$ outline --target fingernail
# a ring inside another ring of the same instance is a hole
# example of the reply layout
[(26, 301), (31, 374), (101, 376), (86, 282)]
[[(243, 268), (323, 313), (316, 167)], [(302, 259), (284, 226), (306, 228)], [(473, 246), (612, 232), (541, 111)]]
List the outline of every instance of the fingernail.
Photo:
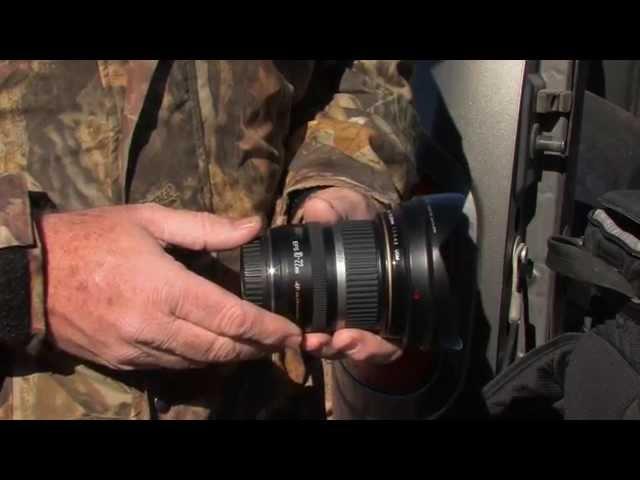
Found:
[(239, 229), (247, 229), (254, 228), (262, 224), (262, 219), (259, 215), (250, 217), (238, 220), (235, 223), (235, 227)]

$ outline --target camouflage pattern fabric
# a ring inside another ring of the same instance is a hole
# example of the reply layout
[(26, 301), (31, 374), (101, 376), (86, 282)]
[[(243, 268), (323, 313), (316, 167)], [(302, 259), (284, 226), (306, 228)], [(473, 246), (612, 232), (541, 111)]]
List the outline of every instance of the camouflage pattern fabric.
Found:
[[(115, 204), (153, 202), (180, 209), (203, 210), (234, 217), (260, 213), (279, 225), (286, 222), (289, 193), (314, 186), (346, 186), (362, 191), (384, 205), (397, 203), (415, 180), (414, 150), (419, 130), (408, 80), (412, 67), (410, 61), (355, 61), (342, 77), (339, 88), (327, 106), (310, 121), (294, 129), (291, 112), (319, 87), (312, 80), (323, 64), (311, 61), (242, 61), (208, 60), (186, 61), (11, 61), (0, 61), (0, 248), (22, 246), (30, 252), (34, 334), (45, 339), (44, 291), (41, 248), (35, 226), (38, 216), (50, 209), (65, 211)], [(115, 372), (83, 362), (55, 349), (44, 340), (36, 350), (12, 355), (0, 391), (0, 419), (145, 419), (157, 414), (161, 418), (201, 419), (210, 418), (323, 418), (323, 391), (331, 381), (319, 362), (301, 361), (301, 355), (287, 355), (240, 365), (218, 366), (191, 372)], [(229, 252), (203, 268), (221, 283), (238, 269), (238, 252)]]

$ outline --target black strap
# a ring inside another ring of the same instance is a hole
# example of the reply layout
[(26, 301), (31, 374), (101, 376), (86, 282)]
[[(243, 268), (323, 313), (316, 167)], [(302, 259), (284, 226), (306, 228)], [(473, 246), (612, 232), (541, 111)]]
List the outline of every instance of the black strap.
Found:
[(593, 284), (619, 292), (630, 298), (636, 297), (634, 290), (630, 284), (618, 270), (582, 247), (582, 242), (578, 239), (567, 237), (552, 237), (548, 243), (547, 266), (553, 271), (578, 281)]

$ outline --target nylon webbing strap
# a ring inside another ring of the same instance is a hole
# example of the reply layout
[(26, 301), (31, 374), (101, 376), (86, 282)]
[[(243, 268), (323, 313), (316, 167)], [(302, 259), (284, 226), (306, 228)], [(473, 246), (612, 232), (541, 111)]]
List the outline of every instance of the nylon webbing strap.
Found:
[(552, 237), (548, 243), (547, 266), (553, 271), (578, 281), (611, 289), (621, 293), (631, 298), (636, 296), (634, 290), (626, 279), (621, 275), (619, 271), (601, 259), (583, 249), (580, 240), (567, 237)]

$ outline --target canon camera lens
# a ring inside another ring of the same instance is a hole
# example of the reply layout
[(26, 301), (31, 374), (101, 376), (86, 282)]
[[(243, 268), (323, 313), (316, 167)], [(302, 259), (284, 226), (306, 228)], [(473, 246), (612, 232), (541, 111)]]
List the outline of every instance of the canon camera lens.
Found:
[(451, 327), (456, 310), (450, 289), (451, 261), (456, 230), (463, 216), (464, 196), (457, 194), (438, 194), (418, 197), (380, 214), (373, 221), (347, 221), (331, 226), (313, 223), (280, 227), (269, 230), (264, 236), (244, 246), (241, 253), (241, 285), (243, 298), (261, 307), (291, 319), (308, 332), (330, 332), (343, 328), (356, 328), (371, 331), (389, 339), (399, 340), (404, 346), (456, 349), (461, 348), (459, 337)]

